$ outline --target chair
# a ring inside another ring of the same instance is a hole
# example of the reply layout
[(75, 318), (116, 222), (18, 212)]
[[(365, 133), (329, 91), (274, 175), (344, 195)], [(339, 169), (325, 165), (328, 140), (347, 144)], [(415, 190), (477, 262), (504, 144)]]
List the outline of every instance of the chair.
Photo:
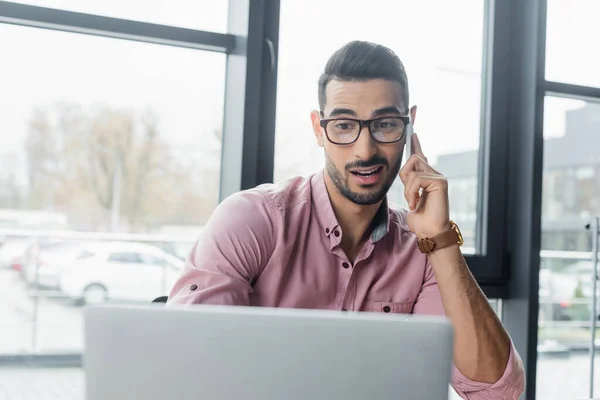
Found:
[(161, 296), (156, 298), (151, 302), (154, 303), (166, 303), (168, 299), (168, 296)]

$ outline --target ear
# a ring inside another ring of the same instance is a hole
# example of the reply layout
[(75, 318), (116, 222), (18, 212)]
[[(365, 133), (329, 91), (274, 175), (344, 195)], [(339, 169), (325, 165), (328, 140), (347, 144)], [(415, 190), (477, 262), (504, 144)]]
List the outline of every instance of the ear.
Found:
[(311, 119), (313, 127), (313, 129), (317, 142), (317, 143), (320, 147), (324, 147), (324, 133), (323, 129), (320, 125), (321, 116), (319, 111), (314, 109), (311, 113)]
[(411, 107), (410, 111), (411, 123), (414, 125), (416, 119), (417, 111), (417, 106), (415, 105)]

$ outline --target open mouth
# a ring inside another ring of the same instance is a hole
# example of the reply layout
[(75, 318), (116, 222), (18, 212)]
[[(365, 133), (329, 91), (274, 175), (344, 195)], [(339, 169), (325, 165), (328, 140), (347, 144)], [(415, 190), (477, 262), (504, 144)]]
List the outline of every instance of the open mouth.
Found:
[(357, 176), (363, 177), (367, 177), (372, 176), (380, 172), (383, 168), (382, 166), (378, 166), (369, 169), (357, 170), (349, 171), (353, 174)]

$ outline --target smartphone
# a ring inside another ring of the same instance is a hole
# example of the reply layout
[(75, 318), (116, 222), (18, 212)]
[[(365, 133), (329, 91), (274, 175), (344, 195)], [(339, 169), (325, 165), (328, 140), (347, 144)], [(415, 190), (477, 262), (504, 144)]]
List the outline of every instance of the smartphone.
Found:
[(413, 127), (412, 122), (409, 121), (405, 128), (405, 133), (406, 137), (404, 153), (404, 164), (405, 164), (413, 153), (412, 152), (412, 143)]

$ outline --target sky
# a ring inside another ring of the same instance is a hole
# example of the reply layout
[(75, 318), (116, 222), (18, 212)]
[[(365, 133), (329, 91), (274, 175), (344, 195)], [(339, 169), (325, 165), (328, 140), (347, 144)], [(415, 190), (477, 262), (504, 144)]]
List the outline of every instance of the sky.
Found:
[[(315, 143), (309, 117), (309, 112), (317, 107), (317, 80), (331, 54), (348, 41), (355, 39), (374, 41), (390, 47), (403, 61), (408, 73), (411, 101), (419, 110), (415, 127), (427, 156), (434, 162), (440, 155), (477, 149), (479, 142), (483, 10), (482, 0), (396, 0), (303, 0), (281, 0), (279, 72), (276, 130), (275, 180), (298, 174), (309, 174), (323, 165), (323, 152)], [(29, 116), (34, 107), (46, 107), (60, 101), (74, 102), (86, 108), (102, 105), (140, 112), (151, 108), (158, 115), (160, 133), (180, 155), (214, 167), (220, 163), (220, 149), (206, 136), (222, 126), (224, 84), (226, 57), (221, 54), (143, 43), (0, 24), (0, 152), (22, 151)], [(547, 78), (560, 81), (600, 86), (600, 52), (582, 51), (588, 38), (600, 36), (600, 26), (595, 21), (600, 12), (600, 0), (549, 0), (548, 16)], [(228, 1), (215, 0), (30, 0), (22, 3), (220, 32), (227, 32)], [(580, 101), (549, 98), (546, 103), (545, 137), (564, 135), (564, 111), (582, 106)]]

